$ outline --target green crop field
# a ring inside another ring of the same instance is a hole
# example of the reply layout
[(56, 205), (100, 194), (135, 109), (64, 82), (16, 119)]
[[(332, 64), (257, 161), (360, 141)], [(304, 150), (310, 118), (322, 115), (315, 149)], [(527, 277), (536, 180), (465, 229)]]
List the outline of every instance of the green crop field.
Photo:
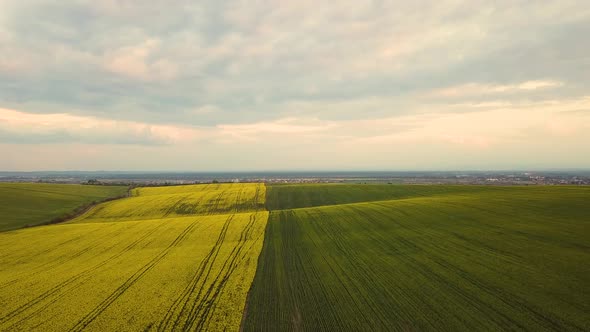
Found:
[(0, 231), (8, 230), (46, 223), (69, 214), (77, 208), (112, 197), (125, 195), (128, 187), (112, 186), (70, 185), (34, 183), (0, 183)]
[[(95, 205), (83, 214), (64, 223), (0, 232), (0, 331), (166, 331), (177, 330), (222, 331), (484, 331), (517, 330), (542, 331), (590, 331), (590, 187), (542, 186), (485, 186), (318, 184), (310, 185), (210, 184), (198, 185), (135, 188), (128, 197)], [(76, 197), (92, 186), (21, 185), (20, 191), (8, 183), (0, 192), (7, 201), (0, 203), (0, 215), (36, 224), (50, 218), (27, 206), (64, 208), (60, 214), (76, 208), (75, 204), (65, 209), (65, 197)]]
[(264, 205), (265, 187), (258, 184), (228, 184), (136, 189), (131, 197), (101, 204), (82, 216), (67, 223), (0, 233), (0, 331), (77, 331), (208, 330), (238, 330), (249, 289), (256, 270), (257, 260), (262, 247), (268, 212), (259, 209)]
[(590, 187), (504, 187), (346, 185), (270, 186), (266, 205), (272, 209), (266, 232), (264, 246), (248, 302), (244, 330), (251, 331), (320, 331), (374, 331), (470, 330), (476, 331), (523, 330), (590, 331)]
[(343, 184), (291, 184), (289, 185), (281, 185), (269, 186), (267, 189), (267, 207), (269, 211), (277, 210), (340, 204), (399, 199), (426, 196), (447, 195), (451, 193), (475, 194), (482, 191), (497, 190), (503, 190), (499, 187), (463, 186), (412, 185), (390, 185), (358, 184), (347, 185)]

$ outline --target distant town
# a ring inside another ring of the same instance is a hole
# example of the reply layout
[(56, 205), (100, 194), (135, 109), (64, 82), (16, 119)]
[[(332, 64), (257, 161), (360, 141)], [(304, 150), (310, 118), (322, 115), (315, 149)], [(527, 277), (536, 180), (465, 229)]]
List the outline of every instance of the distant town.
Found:
[(585, 170), (569, 171), (557, 170), (559, 171), (475, 171), (437, 172), (433, 171), (417, 172), (257, 172), (213, 173), (181, 172), (87, 172), (80, 171), (62, 172), (0, 172), (0, 182), (35, 182), (58, 183), (77, 183), (97, 185), (170, 185), (209, 183), (236, 183), (243, 182), (284, 183), (364, 183), (415, 184), (461, 184), (484, 185), (590, 185), (590, 171)]

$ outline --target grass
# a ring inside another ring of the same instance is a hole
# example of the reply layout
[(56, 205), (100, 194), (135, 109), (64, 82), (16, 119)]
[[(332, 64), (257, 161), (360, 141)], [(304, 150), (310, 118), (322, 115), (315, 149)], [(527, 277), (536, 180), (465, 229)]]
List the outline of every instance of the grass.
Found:
[(77, 210), (95, 202), (114, 197), (125, 195), (128, 187), (116, 186), (101, 186), (31, 183), (0, 183), (0, 231), (10, 230), (47, 223), (73, 214)]
[(491, 331), (504, 330), (590, 331), (590, 187), (477, 187), (447, 186), (307, 185), (270, 187), (267, 196), (267, 207), (284, 209), (271, 211), (257, 273), (250, 294), (244, 324), (245, 331), (352, 330), (413, 331), (432, 330), (456, 331), (461, 330)]
[[(256, 270), (257, 259), (262, 247), (268, 212), (259, 209), (264, 203), (264, 185), (254, 184), (143, 188), (134, 191), (133, 197), (101, 204), (84, 215), (67, 223), (0, 233), (0, 330), (90, 331), (193, 330), (238, 330), (247, 295)], [(178, 208), (185, 203), (191, 208)]]

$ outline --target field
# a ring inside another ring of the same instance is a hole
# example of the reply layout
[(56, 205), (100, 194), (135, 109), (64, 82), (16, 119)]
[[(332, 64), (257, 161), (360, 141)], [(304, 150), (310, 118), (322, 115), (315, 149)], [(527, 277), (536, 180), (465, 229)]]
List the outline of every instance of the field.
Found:
[(210, 330), (238, 330), (248, 291), (255, 274), (257, 261), (263, 242), (268, 213), (260, 208), (264, 206), (265, 187), (258, 184), (227, 184), (135, 189), (132, 197), (101, 204), (82, 216), (67, 223), (0, 233), (0, 331), (73, 331)]
[[(0, 331), (167, 331), (174, 330), (233, 331), (489, 331), (512, 330), (549, 331), (590, 331), (590, 187), (540, 186), (347, 185), (341, 184), (266, 186), (262, 184), (211, 184), (199, 185), (135, 188), (128, 197), (96, 205), (81, 215), (64, 223), (0, 232)], [(96, 187), (28, 184), (16, 189), (13, 184), (0, 187), (0, 196), (8, 201), (0, 204), (0, 215), (35, 223), (48, 217), (24, 206), (65, 206), (58, 200), (79, 195)]]
[(0, 183), (0, 232), (49, 222), (56, 218), (69, 214), (77, 208), (90, 204), (95, 201), (100, 201), (110, 197), (123, 196), (127, 191), (127, 187), (107, 186), (71, 185), (33, 183)]
[(268, 189), (267, 206), (272, 209), (257, 272), (248, 303), (244, 327), (245, 331), (299, 331), (339, 331), (380, 330), (384, 331), (461, 330), (482, 331), (521, 330), (590, 331), (590, 187), (507, 187), (344, 185), (304, 185), (300, 186), (273, 186)]
[(269, 211), (299, 208), (365, 202), (385, 200), (402, 199), (416, 197), (429, 197), (454, 193), (461, 194), (476, 194), (482, 191), (497, 190), (502, 189), (498, 187), (466, 186), (413, 185), (370, 185), (356, 184), (352, 185), (334, 184), (290, 184), (288, 185), (276, 185), (267, 187), (267, 198), (266, 205)]

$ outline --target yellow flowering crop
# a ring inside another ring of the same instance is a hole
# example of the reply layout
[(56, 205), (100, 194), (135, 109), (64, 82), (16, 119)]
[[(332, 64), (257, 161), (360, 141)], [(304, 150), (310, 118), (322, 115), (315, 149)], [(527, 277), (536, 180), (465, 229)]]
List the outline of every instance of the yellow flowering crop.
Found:
[(263, 241), (268, 214), (263, 208), (265, 189), (263, 184), (220, 184), (134, 189), (132, 197), (102, 204), (70, 223), (0, 233), (0, 331), (60, 330), (130, 331), (147, 330), (238, 330), (248, 291), (252, 282)]

